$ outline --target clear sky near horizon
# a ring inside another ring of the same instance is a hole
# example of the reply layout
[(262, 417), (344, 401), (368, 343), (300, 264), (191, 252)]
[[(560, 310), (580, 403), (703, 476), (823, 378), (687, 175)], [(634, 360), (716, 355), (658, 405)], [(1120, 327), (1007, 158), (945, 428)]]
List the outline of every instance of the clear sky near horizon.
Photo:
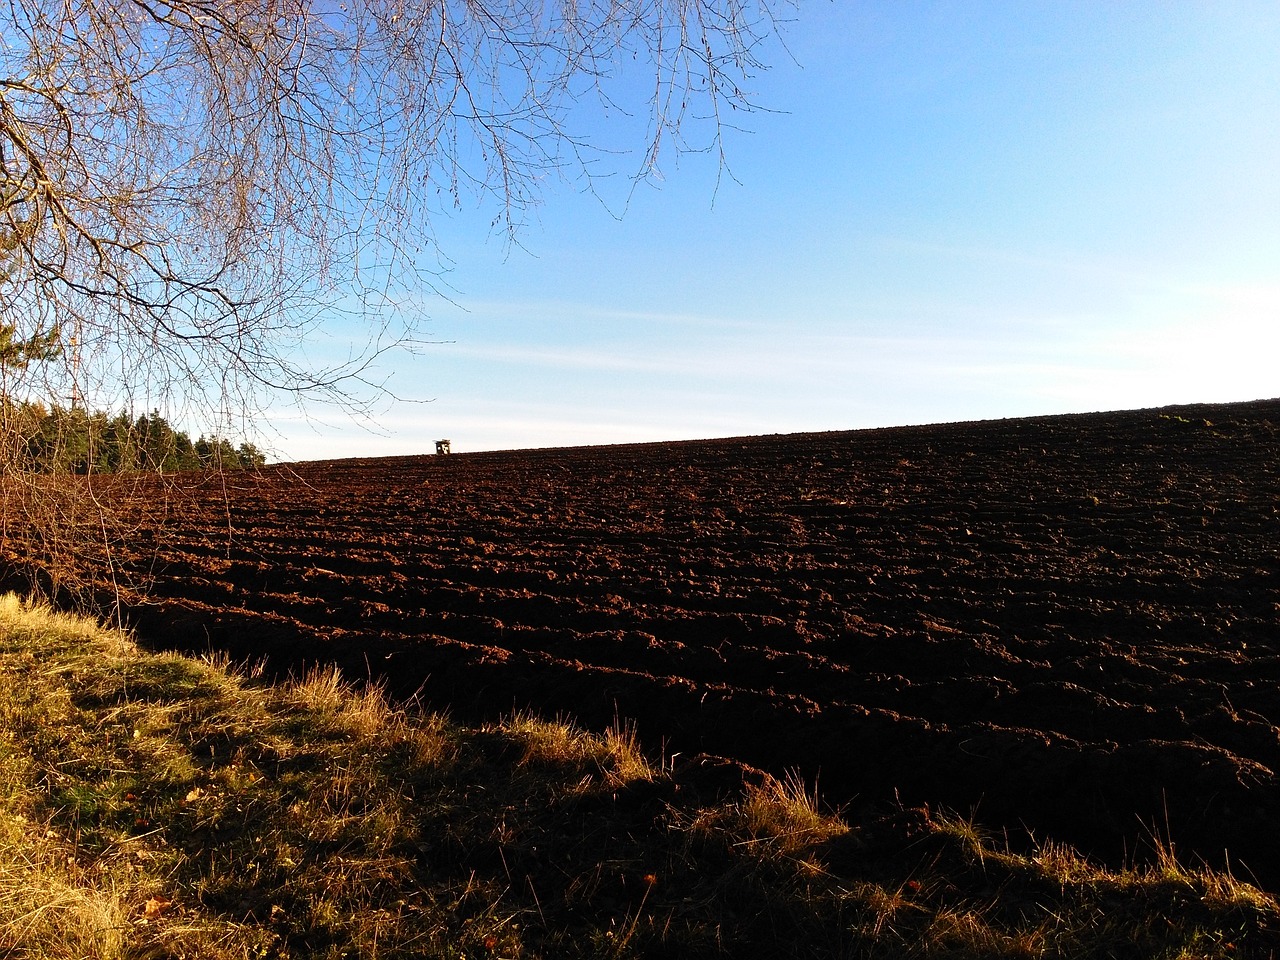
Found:
[[(451, 260), (449, 301), (425, 291), (416, 308), (429, 346), (384, 360), (394, 394), (365, 427), (318, 408), (307, 422), (284, 414), (274, 421), (276, 456), (293, 460), (430, 452), (439, 437), (466, 451), (835, 430), (1280, 396), (1280, 4), (1269, 2), (801, 2), (782, 38), (763, 55), (772, 66), (753, 83), (754, 100), (772, 111), (733, 117), (744, 129), (724, 132), (731, 179), (706, 155), (663, 156), (661, 183), (626, 191), (639, 156), (609, 158), (619, 176), (601, 185), (605, 202), (553, 177), (514, 249), (488, 230), (494, 210), (464, 208), (437, 222), (439, 247)], [(643, 136), (584, 114), (585, 134), (606, 145)]]

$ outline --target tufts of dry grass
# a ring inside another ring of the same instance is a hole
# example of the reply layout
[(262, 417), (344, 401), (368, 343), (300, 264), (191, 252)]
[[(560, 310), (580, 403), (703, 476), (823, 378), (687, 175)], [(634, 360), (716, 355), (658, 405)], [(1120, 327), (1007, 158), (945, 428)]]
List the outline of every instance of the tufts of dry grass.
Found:
[(189, 958), (883, 957), (890, 958), (1067, 957), (1262, 958), (1277, 948), (1276, 899), (1227, 875), (1186, 869), (1168, 853), (1154, 867), (1111, 872), (1052, 842), (1024, 855), (995, 844), (972, 822), (925, 811), (888, 811), (855, 822), (831, 814), (799, 778), (768, 779), (723, 802), (710, 803), (647, 759), (633, 731), (621, 724), (599, 736), (525, 714), (496, 725), (468, 730), (435, 716), (393, 708), (377, 688), (353, 686), (329, 669), (275, 687), (218, 661), (140, 652), (126, 636), (7, 597), (0, 600), (0, 956), (21, 958)]

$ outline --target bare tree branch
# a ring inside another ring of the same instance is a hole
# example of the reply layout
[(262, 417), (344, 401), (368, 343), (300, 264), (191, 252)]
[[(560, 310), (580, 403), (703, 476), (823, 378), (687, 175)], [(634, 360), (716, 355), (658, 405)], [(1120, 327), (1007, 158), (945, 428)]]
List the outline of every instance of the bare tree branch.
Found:
[[(397, 316), (394, 305), (438, 283), (422, 250), (432, 240), (432, 216), (471, 203), (496, 209), (495, 225), (514, 238), (550, 176), (591, 184), (604, 153), (573, 122), (575, 104), (589, 97), (647, 118), (636, 178), (656, 177), (664, 153), (706, 148), (721, 156), (726, 109), (751, 109), (747, 88), (776, 20), (765, 0), (70, 0), (0, 0), (0, 324), (13, 344), (59, 343), (63, 349), (45, 363), (0, 363), (5, 398), (23, 393), (74, 403), (174, 405), (207, 409), (222, 418), (271, 391), (352, 401), (387, 347), (414, 340), (416, 317)], [(335, 313), (355, 314), (369, 339), (347, 359), (313, 368), (298, 351)], [(632, 102), (618, 78), (639, 64), (651, 71), (652, 84)]]

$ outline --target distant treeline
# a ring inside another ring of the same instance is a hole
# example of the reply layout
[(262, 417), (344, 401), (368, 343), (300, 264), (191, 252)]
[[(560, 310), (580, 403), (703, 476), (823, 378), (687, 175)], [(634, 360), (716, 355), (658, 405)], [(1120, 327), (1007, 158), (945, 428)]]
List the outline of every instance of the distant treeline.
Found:
[(172, 426), (158, 411), (135, 418), (125, 413), (111, 414), (33, 403), (4, 402), (0, 414), (4, 418), (3, 431), (15, 467), (35, 472), (88, 473), (113, 473), (143, 471), (167, 473), (190, 470), (255, 468), (266, 463), (266, 456), (250, 442), (234, 443), (224, 438), (201, 436), (193, 442), (188, 433)]

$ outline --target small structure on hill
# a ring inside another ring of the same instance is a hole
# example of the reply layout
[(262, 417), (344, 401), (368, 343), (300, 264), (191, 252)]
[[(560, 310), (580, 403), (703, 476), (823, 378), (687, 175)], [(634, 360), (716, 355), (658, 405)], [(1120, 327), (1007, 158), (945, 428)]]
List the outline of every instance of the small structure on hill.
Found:
[(435, 442), (436, 450), (436, 455), (447, 455), (451, 453), (451, 441), (448, 439), (440, 439)]

